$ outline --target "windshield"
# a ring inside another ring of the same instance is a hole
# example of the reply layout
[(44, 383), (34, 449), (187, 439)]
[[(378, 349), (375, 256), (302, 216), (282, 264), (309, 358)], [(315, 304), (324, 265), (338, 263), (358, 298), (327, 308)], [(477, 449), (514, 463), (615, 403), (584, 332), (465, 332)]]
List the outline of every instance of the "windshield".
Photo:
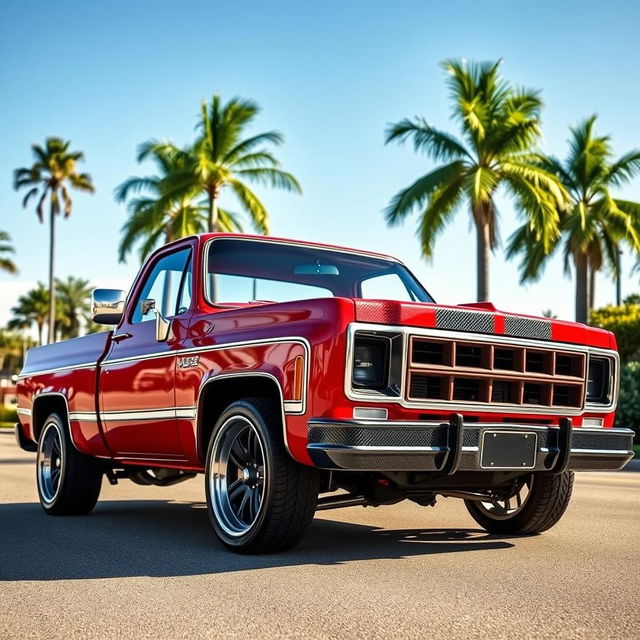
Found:
[(265, 301), (280, 302), (323, 297), (338, 297), (433, 302), (428, 293), (404, 266), (392, 260), (344, 251), (266, 241), (220, 238), (209, 242), (206, 260), (205, 291), (208, 301), (215, 304), (235, 304)]

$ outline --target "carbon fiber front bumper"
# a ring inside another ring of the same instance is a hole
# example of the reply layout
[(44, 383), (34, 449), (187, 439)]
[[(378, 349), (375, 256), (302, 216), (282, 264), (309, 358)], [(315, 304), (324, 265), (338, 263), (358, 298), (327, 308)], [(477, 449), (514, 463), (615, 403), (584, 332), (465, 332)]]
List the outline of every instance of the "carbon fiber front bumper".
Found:
[(559, 426), (522, 425), (514, 424), (465, 422), (460, 414), (453, 414), (449, 423), (399, 422), (360, 420), (311, 419), (308, 423), (308, 452), (315, 465), (321, 468), (361, 471), (432, 471), (439, 474), (451, 475), (459, 471), (495, 471), (481, 465), (484, 432), (498, 430), (511, 433), (531, 433), (536, 435), (536, 448), (533, 465), (525, 471), (544, 471), (558, 473), (566, 469), (591, 471), (604, 470), (620, 470), (633, 456), (632, 443), (634, 434), (630, 429), (573, 428), (570, 419), (562, 418)]

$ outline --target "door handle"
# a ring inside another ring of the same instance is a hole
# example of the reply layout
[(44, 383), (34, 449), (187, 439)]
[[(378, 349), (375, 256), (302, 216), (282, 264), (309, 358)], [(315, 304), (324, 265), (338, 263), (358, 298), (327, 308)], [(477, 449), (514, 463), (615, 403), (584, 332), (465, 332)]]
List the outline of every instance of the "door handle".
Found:
[(117, 343), (130, 338), (132, 337), (132, 334), (128, 333), (122, 333), (120, 334), (115, 334), (112, 336), (112, 340)]

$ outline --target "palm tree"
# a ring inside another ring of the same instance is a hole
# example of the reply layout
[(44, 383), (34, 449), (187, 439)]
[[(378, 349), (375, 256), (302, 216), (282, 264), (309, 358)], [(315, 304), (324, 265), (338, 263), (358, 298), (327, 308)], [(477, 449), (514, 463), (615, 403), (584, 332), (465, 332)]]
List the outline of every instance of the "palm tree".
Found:
[(577, 322), (586, 322), (593, 303), (592, 296), (595, 274), (606, 266), (616, 276), (619, 269), (619, 243), (626, 242), (636, 254), (640, 251), (640, 203), (615, 198), (610, 191), (629, 182), (640, 170), (640, 150), (633, 150), (614, 160), (609, 137), (594, 135), (595, 115), (571, 129), (568, 156), (564, 162), (552, 157), (542, 159), (543, 168), (557, 175), (570, 195), (570, 205), (561, 218), (561, 235), (548, 247), (542, 247), (535, 237), (536, 225), (526, 225), (518, 229), (511, 238), (508, 255), (522, 254), (521, 281), (535, 280), (540, 276), (547, 259), (560, 245), (564, 245), (564, 269), (568, 274), (572, 263), (576, 273), (576, 289), (575, 310)]
[(90, 301), (91, 293), (93, 288), (87, 280), (71, 276), (65, 281), (58, 280), (56, 286), (58, 293), (61, 338), (64, 339), (77, 337), (80, 333), (81, 325), (81, 321), (87, 319), (90, 308)]
[[(154, 160), (159, 174), (147, 177), (131, 177), (116, 188), (115, 196), (118, 202), (126, 202), (130, 216), (122, 229), (123, 234), (119, 249), (119, 259), (123, 263), (136, 244), (141, 243), (139, 254), (142, 261), (155, 248), (160, 241), (169, 242), (176, 239), (205, 231), (207, 227), (206, 206), (202, 203), (197, 203), (189, 193), (167, 193), (167, 182), (171, 181), (176, 174), (188, 170), (191, 159), (189, 154), (167, 143), (150, 151), (147, 149), (154, 143), (146, 143), (141, 146), (144, 156), (149, 156)], [(225, 231), (241, 230), (236, 214), (219, 209), (219, 229)]]
[(3, 231), (0, 231), (0, 270), (12, 274), (17, 274), (17, 268), (15, 264), (7, 255), (14, 253), (14, 249), (10, 242), (11, 240), (9, 234)]
[(20, 332), (0, 328), (0, 370), (7, 370), (13, 373), (17, 373), (22, 368), (24, 361), (24, 356), (28, 348), (35, 346), (35, 342)]
[(20, 329), (29, 328), (35, 321), (38, 331), (38, 345), (43, 345), (43, 329), (49, 318), (50, 303), (49, 292), (42, 283), (38, 283), (38, 286), (19, 297), (16, 306), (11, 309), (13, 317), (7, 325), (9, 329)]
[(426, 153), (435, 161), (443, 163), (395, 195), (385, 212), (388, 225), (398, 224), (415, 209), (421, 209), (418, 233), (424, 256), (430, 259), (438, 235), (466, 200), (476, 230), (477, 242), (477, 301), (487, 301), (489, 296), (489, 257), (499, 244), (498, 215), (495, 203), (496, 192), (502, 185), (516, 203), (519, 213), (536, 222), (536, 236), (547, 248), (557, 235), (558, 208), (567, 198), (557, 178), (539, 165), (534, 148), (540, 137), (540, 115), (542, 103), (537, 92), (525, 89), (514, 89), (499, 73), (500, 62), (479, 64), (450, 60), (442, 64), (448, 73), (453, 118), (460, 124), (462, 139), (432, 127), (424, 118), (406, 119), (390, 126), (386, 133), (386, 142), (412, 140), (415, 150)]
[(164, 184), (166, 197), (172, 197), (205, 195), (206, 199), (208, 231), (220, 231), (223, 225), (219, 205), (222, 190), (228, 188), (234, 193), (245, 212), (249, 214), (253, 226), (261, 233), (268, 233), (268, 213), (264, 205), (246, 183), (250, 182), (301, 193), (300, 185), (293, 175), (282, 170), (277, 160), (263, 145), (269, 144), (278, 145), (283, 142), (283, 136), (279, 132), (271, 131), (243, 137), (246, 129), (258, 114), (260, 108), (252, 101), (235, 98), (223, 105), (218, 95), (214, 95), (210, 105), (203, 102), (197, 128), (200, 134), (193, 146), (185, 150), (179, 150), (173, 145), (151, 141), (142, 146), (139, 157), (144, 158), (150, 154), (160, 153), (179, 154), (184, 169), (169, 176)]
[(48, 196), (49, 200), (50, 234), (49, 277), (49, 305), (48, 342), (53, 342), (55, 338), (55, 319), (56, 299), (54, 269), (55, 245), (55, 216), (63, 211), (65, 218), (71, 216), (73, 204), (69, 189), (73, 188), (82, 191), (93, 193), (94, 189), (90, 175), (76, 172), (76, 163), (84, 158), (83, 152), (69, 152), (70, 142), (56, 137), (50, 137), (46, 139), (44, 148), (38, 145), (32, 145), (35, 162), (31, 167), (16, 169), (14, 173), (14, 189), (28, 188), (22, 205), (25, 209), (32, 198), (39, 196), (36, 208), (36, 212), (41, 223), (44, 223), (44, 205)]

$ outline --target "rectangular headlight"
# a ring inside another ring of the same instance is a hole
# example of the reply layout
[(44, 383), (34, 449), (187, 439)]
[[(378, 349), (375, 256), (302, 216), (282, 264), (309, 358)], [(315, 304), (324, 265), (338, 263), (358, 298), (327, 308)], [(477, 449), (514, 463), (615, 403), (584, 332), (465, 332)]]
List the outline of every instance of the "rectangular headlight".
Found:
[(353, 386), (357, 388), (377, 390), (385, 389), (388, 385), (389, 374), (390, 338), (367, 335), (355, 335), (352, 380)]

